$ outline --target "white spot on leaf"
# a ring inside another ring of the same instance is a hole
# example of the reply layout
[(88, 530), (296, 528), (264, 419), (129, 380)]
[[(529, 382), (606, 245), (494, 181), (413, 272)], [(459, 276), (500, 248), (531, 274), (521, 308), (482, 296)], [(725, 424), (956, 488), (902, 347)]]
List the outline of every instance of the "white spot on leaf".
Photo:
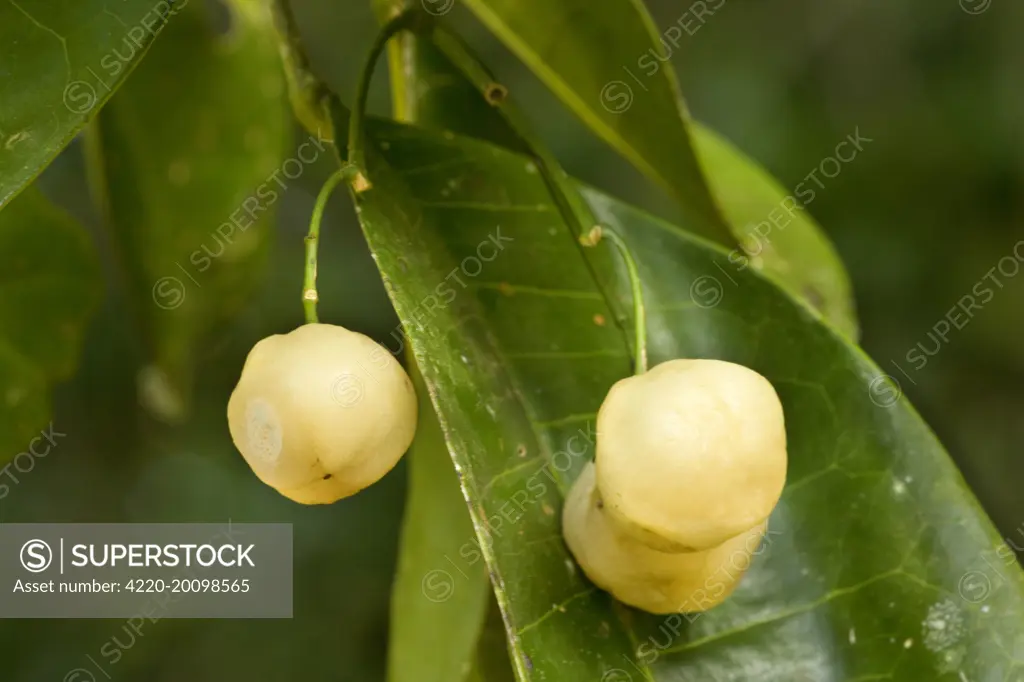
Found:
[(962, 612), (956, 604), (947, 599), (937, 603), (931, 606), (926, 617), (922, 623), (923, 640), (925, 647), (934, 652), (938, 652), (952, 647), (962, 638), (964, 630), (964, 621)]
[(23, 130), (8, 137), (4, 144), (4, 145), (7, 150), (11, 150), (16, 145), (31, 136), (27, 130)]

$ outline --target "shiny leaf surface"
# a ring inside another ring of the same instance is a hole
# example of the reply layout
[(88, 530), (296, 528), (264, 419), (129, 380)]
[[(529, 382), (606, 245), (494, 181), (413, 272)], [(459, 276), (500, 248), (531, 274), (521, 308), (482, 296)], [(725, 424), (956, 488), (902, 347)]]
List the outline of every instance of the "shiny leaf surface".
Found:
[[(857, 326), (848, 276), (828, 238), (797, 201), (753, 161), (708, 128), (689, 120), (673, 69), (664, 59), (724, 6), (722, 0), (694, 4), (660, 34), (640, 0), (618, 0), (596, 3), (585, 0), (467, 0), (467, 4), (587, 125), (645, 173), (674, 190), (686, 217), (685, 228), (724, 243), (737, 241), (751, 253), (749, 260), (738, 250), (732, 260), (749, 263), (776, 277), (791, 293), (808, 301), (836, 326), (855, 338)], [(427, 57), (416, 67), (428, 74), (420, 78), (442, 81)], [(454, 127), (453, 121), (433, 120), (444, 127)]]
[(767, 172), (724, 138), (706, 126), (695, 124), (691, 128), (698, 155), (714, 194), (740, 244), (740, 248), (730, 252), (729, 261), (737, 268), (752, 267), (772, 276), (793, 295), (804, 299), (836, 327), (856, 340), (858, 325), (849, 277), (843, 264), (825, 233), (798, 199), (787, 191)]
[(679, 199), (694, 231), (727, 244), (731, 242), (726, 224), (714, 202), (700, 168), (687, 127), (688, 116), (673, 71), (660, 60), (665, 58), (667, 44), (660, 43), (653, 22), (640, 0), (617, 0), (595, 3), (584, 0), (466, 0), (466, 4), (588, 126), (640, 170), (672, 192)]
[(387, 158), (371, 157), (371, 189), (357, 197), (360, 218), (427, 384), (467, 498), (510, 636), (517, 676), (523, 680), (730, 680), (1001, 679), (1020, 672), (1024, 579), (933, 433), (870, 360), (805, 306), (750, 269), (737, 270), (725, 251), (595, 191), (585, 193), (602, 221), (620, 231), (636, 253), (648, 301), (652, 363), (680, 357), (713, 357), (746, 364), (772, 380), (785, 405), (790, 446), (789, 483), (771, 522), (769, 537), (735, 595), (721, 607), (700, 616), (656, 617), (620, 606), (582, 577), (561, 540), (560, 502), (593, 449), (595, 413), (610, 385), (629, 372), (630, 361), (622, 327), (627, 296), (621, 265), (605, 248), (583, 250), (559, 218), (535, 169), (526, 159), (483, 143), (391, 125), (376, 125), (374, 136)]
[(181, 0), (125, 0), (112, 4), (103, 0), (59, 0), (45, 1), (8, 0), (0, 5), (0, 137), (0, 208), (28, 184), (70, 141), (118, 87), (143, 56), (156, 36), (185, 2)]

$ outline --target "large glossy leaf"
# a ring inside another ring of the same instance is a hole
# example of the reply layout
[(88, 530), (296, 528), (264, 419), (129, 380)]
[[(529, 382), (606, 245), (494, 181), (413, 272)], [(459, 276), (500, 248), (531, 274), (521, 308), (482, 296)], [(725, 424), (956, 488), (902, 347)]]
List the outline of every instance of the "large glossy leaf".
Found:
[[(687, 218), (685, 228), (727, 243), (734, 239), (753, 253), (749, 260), (736, 250), (732, 261), (766, 269), (793, 294), (807, 300), (839, 328), (855, 338), (857, 326), (848, 276), (828, 238), (799, 203), (764, 170), (706, 127), (693, 123), (687, 114), (671, 64), (662, 61), (722, 7), (723, 1), (712, 0), (686, 6), (677, 21), (658, 33), (641, 0), (613, 0), (597, 3), (586, 0), (465, 0), (467, 4), (587, 125), (647, 174), (676, 191)], [(415, 67), (427, 72), (436, 71), (426, 60)], [(718, 226), (724, 216), (731, 238)], [(406, 56), (406, 73), (415, 61)]]
[(113, 4), (107, 0), (8, 0), (0, 5), (0, 180), (0, 208), (24, 187), (66, 146), (88, 119), (92, 117), (143, 56), (157, 34), (185, 2), (181, 0), (121, 0)]
[(192, 3), (179, 14), (141, 67), (103, 111), (90, 139), (95, 185), (118, 244), (134, 304), (154, 363), (145, 375), (143, 398), (162, 416), (173, 419), (185, 410), (197, 351), (217, 322), (237, 310), (256, 284), (268, 240), (269, 219), (282, 192), (322, 153), (324, 143), (313, 136), (301, 143), (283, 163), (288, 125), (284, 84), (269, 12), (264, 2), (240, 0), (229, 4), (229, 26), (218, 26), (204, 3)]
[[(560, 501), (593, 450), (593, 417), (610, 385), (630, 371), (626, 340), (612, 320), (628, 298), (621, 267), (606, 248), (583, 251), (559, 218), (532, 163), (480, 142), (379, 123), (372, 130), (387, 159), (371, 156), (371, 189), (357, 197), (360, 218), (429, 389), (471, 510), (509, 633), (517, 676), (524, 680), (861, 680), (1002, 679), (1015, 670), (1024, 638), (1024, 579), (934, 435), (864, 354), (768, 279), (729, 264), (728, 253), (594, 191), (586, 194), (602, 221), (620, 231), (635, 250), (647, 295), (652, 362), (681, 357), (713, 357), (744, 363), (770, 378), (784, 402), (790, 446), (789, 484), (771, 521), (769, 540), (736, 593), (725, 605), (699, 617), (655, 617), (620, 606), (582, 577), (562, 542), (559, 524)], [(611, 301), (602, 296), (599, 279), (617, 292)]]
[(419, 420), (415, 441), (406, 458), (409, 463), (408, 493), (401, 536), (399, 562), (392, 593), (388, 675), (389, 682), (455, 682), (466, 679), (476, 658), (477, 638), (485, 617), (489, 596), (487, 572), (455, 473), (451, 466), (442, 432), (421, 376), (413, 370), (413, 377), (420, 403)]
[[(452, 468), (440, 427), (418, 370), (412, 375), (420, 400), (420, 422), (409, 458), (409, 488), (397, 575), (393, 589), (389, 658), (389, 682), (458, 682), (498, 682), (511, 676), (500, 613), (495, 604), (484, 628), (489, 599), (489, 580), (466, 505)], [(444, 57), (425, 38), (406, 32), (389, 43), (393, 112), (396, 118), (413, 121), (450, 121), (453, 132), (487, 138), (517, 149), (521, 144), (493, 107), (487, 105), (470, 83), (458, 76)], [(374, 7), (382, 24), (401, 6), (402, 2), (375, 0)]]
[[(97, 256), (84, 230), (67, 215), (49, 203), (37, 188), (29, 188), (0, 211), (0, 258), (5, 265), (0, 280), (0, 464), (28, 449), (50, 417), (49, 389), (53, 381), (69, 377), (76, 366), (84, 325), (100, 297), (101, 277)], [(32, 470), (30, 459), (15, 463), (18, 471)]]

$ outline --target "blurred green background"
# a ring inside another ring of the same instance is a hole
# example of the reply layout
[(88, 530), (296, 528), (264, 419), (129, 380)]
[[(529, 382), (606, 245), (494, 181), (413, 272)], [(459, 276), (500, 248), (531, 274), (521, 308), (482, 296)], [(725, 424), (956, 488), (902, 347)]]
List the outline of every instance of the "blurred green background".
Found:
[[(1024, 91), (1022, 87), (1024, 4), (1010, 0), (831, 0), (729, 0), (672, 52), (692, 114), (726, 135), (792, 189), (855, 129), (873, 142), (819, 192), (810, 209), (832, 238), (852, 274), (866, 350), (895, 377), (944, 442), (1002, 533), (1024, 547), (1024, 450), (1024, 273), (1003, 280), (1004, 287), (918, 371), (905, 358), (919, 341), (932, 349), (931, 329), (1024, 235)], [(119, 278), (110, 266), (104, 306), (91, 325), (80, 372), (57, 392), (54, 428), (68, 436), (0, 501), (0, 521), (281, 521), (295, 523), (295, 618), (290, 621), (160, 621), (133, 635), (121, 621), (0, 621), (1, 679), (17, 682), (116, 680), (227, 682), (250, 680), (375, 680), (384, 677), (389, 592), (403, 501), (404, 469), (401, 465), (380, 484), (327, 508), (300, 508), (258, 482), (229, 442), (224, 407), (249, 347), (266, 335), (290, 330), (301, 323), (302, 242), (316, 192), (332, 169), (325, 156), (296, 182), (278, 204), (277, 234), (264, 285), (240, 316), (211, 340), (199, 369), (195, 412), (186, 424), (169, 428), (138, 407), (135, 378), (144, 354), (129, 319)], [(571, 118), (520, 64), (457, 5), (450, 16), (479, 49), (570, 171), (588, 181), (671, 219), (673, 204)], [(340, 191), (328, 208), (321, 251), (321, 318), (384, 339), (397, 323), (346, 199)], [(294, 7), (317, 72), (350, 103), (359, 69), (377, 27), (367, 0), (295, 0)], [(92, 229), (112, 266), (110, 249), (86, 194), (80, 144), (75, 144), (42, 176), (44, 190)], [(682, 19), (691, 2), (645, 0), (661, 30)], [(381, 115), (389, 112), (386, 69), (379, 69), (370, 106)], [(98, 653), (113, 640), (123, 654), (115, 665)], [(911, 376), (895, 371), (893, 359)]]

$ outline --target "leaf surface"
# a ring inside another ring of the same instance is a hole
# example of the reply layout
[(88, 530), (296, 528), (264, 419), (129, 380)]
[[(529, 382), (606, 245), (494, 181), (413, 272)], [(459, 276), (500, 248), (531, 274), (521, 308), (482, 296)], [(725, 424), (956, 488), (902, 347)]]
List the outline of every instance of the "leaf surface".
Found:
[(0, 94), (0, 208), (29, 183), (63, 149), (117, 88), (146, 52), (155, 37), (184, 3), (167, 0), (122, 0), (114, 4), (103, 0), (54, 0), (43, 2), (24, 0), (6, 0), (0, 4), (0, 60), (4, 73)]
[(515, 678), (512, 666), (509, 658), (504, 626), (499, 607), (492, 596), (486, 618), (480, 633), (474, 663), (468, 678), (468, 682), (514, 682)]
[(419, 420), (415, 439), (407, 458), (409, 472), (407, 498), (401, 535), (398, 567), (392, 591), (388, 675), (389, 682), (455, 682), (466, 679), (475, 660), (476, 642), (490, 601), (487, 572), (437, 418), (429, 401), (429, 394), (418, 372), (412, 371), (419, 402)]
[(283, 79), (271, 20), (265, 3), (239, 0), (228, 4), (227, 26), (218, 25), (203, 3), (192, 3), (183, 9), (142, 66), (103, 111), (89, 141), (95, 190), (104, 205), (122, 260), (134, 309), (144, 334), (152, 364), (142, 376), (143, 400), (162, 417), (174, 420), (186, 411), (193, 367), (209, 332), (221, 321), (238, 311), (258, 281), (269, 238), (269, 219), (282, 193), (323, 151), (324, 143), (311, 135), (283, 163), (289, 123)]
[[(660, 33), (640, 0), (614, 0), (597, 3), (586, 0), (466, 0), (468, 5), (583, 122), (642, 171), (674, 191), (686, 216), (684, 228), (727, 244), (738, 242), (752, 253), (749, 259), (737, 250), (732, 259), (768, 271), (793, 294), (807, 300), (839, 328), (855, 338), (857, 325), (848, 275), (826, 235), (804, 208), (763, 169), (711, 130), (689, 119), (671, 63), (662, 61), (725, 5), (718, 0), (692, 5)], [(431, 78), (440, 79), (430, 60), (416, 67), (432, 73)], [(453, 127), (452, 121), (433, 120), (443, 127)]]
[(757, 163), (709, 127), (694, 122), (691, 128), (698, 155), (715, 197), (740, 243), (740, 248), (732, 251), (728, 259), (736, 268), (752, 267), (771, 275), (793, 295), (802, 299), (821, 312), (828, 321), (856, 341), (858, 326), (850, 280), (843, 264), (830, 241), (803, 204)]
[(935, 436), (873, 363), (811, 310), (752, 269), (738, 270), (719, 248), (591, 189), (585, 192), (601, 221), (621, 232), (638, 257), (648, 305), (651, 363), (682, 357), (720, 358), (749, 366), (771, 379), (785, 406), (790, 460), (789, 483), (771, 521), (769, 537), (735, 595), (725, 605), (699, 617), (656, 617), (623, 607), (582, 577), (561, 539), (560, 503), (581, 467), (593, 455), (595, 413), (611, 384), (629, 373), (624, 311), (629, 295), (622, 266), (605, 248), (583, 250), (561, 220), (530, 161), (482, 142), (379, 123), (371, 131), (387, 159), (370, 155), (372, 189), (356, 197), (360, 218), (422, 372), (463, 485), (509, 633), (516, 672), (520, 680), (876, 680), (993, 680), (1019, 673), (1024, 617), (1024, 579)]
[[(0, 211), (0, 252), (5, 268), (0, 277), (0, 446), (0, 464), (26, 450), (50, 417), (50, 388), (53, 382), (70, 377), (77, 364), (84, 327), (100, 297), (101, 277), (97, 255), (85, 231), (69, 216), (51, 204), (36, 187), (31, 187)], [(18, 463), (20, 471), (28, 464)]]
[[(656, 29), (641, 0), (617, 0), (595, 3), (584, 0), (466, 0), (467, 5), (582, 121), (640, 170), (676, 195), (694, 231), (727, 244), (732, 242), (721, 213), (716, 206), (700, 168), (687, 127), (688, 116), (673, 71), (658, 58), (666, 58), (666, 45), (658, 41)], [(640, 62), (648, 65), (643, 73)]]
[[(393, 588), (391, 629), (389, 644), (389, 682), (425, 682), (425, 676), (439, 681), (499, 682), (512, 677), (501, 618), (490, 592), (488, 576), (466, 504), (450, 462), (441, 430), (419, 371), (412, 376), (420, 399), (420, 421), (415, 442), (409, 454), (409, 489), (399, 559), (399, 571)], [(453, 131), (472, 136), (488, 137), (499, 144), (519, 148), (518, 138), (505, 127), (497, 111), (485, 103), (473, 86), (455, 73), (445, 57), (421, 36), (402, 32), (389, 43), (393, 112), (398, 119), (421, 122), (451, 121)], [(393, 0), (375, 0), (374, 7), (382, 24), (403, 5)]]

